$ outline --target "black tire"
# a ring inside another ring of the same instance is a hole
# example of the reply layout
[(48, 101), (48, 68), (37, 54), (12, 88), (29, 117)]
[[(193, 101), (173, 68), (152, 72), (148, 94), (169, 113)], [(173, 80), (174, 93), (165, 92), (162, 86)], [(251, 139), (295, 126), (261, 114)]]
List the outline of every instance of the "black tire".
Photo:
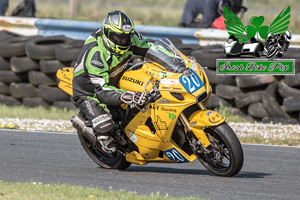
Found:
[(55, 87), (51, 87), (43, 85), (39, 85), (39, 91), (40, 97), (44, 100), (48, 102), (63, 101), (70, 101), (70, 96), (64, 92), (59, 88)]
[(285, 77), (284, 79), (286, 84), (290, 86), (300, 86), (300, 73), (296, 73), (295, 75), (289, 76), (285, 76)]
[(9, 106), (20, 106), (22, 105), (20, 101), (19, 101), (15, 98), (13, 97), (0, 94), (0, 104), (3, 104)]
[(7, 84), (0, 82), (0, 94), (9, 95), (10, 95), (10, 93), (9, 86)]
[(279, 84), (279, 86), (278, 91), (281, 96), (285, 98), (286, 97), (299, 97), (300, 95), (300, 90), (295, 88), (293, 88), (287, 85), (283, 79)]
[(264, 117), (262, 120), (263, 123), (267, 123), (280, 124), (299, 124), (299, 121), (295, 119), (291, 118), (287, 118), (271, 117)]
[(260, 86), (265, 85), (267, 85), (275, 81), (275, 80), (274, 76), (270, 75), (251, 75), (247, 76), (238, 76), (234, 79), (236, 79), (236, 85), (240, 88), (248, 88)]
[(241, 108), (251, 104), (252, 103), (257, 103), (262, 102), (262, 97), (264, 93), (264, 91), (260, 90), (258, 91), (254, 91), (242, 94), (242, 95), (236, 97), (235, 99), (235, 103), (236, 107)]
[(296, 97), (288, 97), (284, 99), (283, 103), (283, 107), (286, 112), (300, 112), (300, 96)]
[(261, 103), (252, 103), (254, 104), (250, 104), (248, 108), (248, 115), (252, 116), (253, 117), (263, 119), (261, 118), (268, 117), (268, 114), (265, 109), (263, 104)]
[(109, 154), (104, 152), (104, 151), (94, 148), (90, 141), (86, 138), (80, 133), (78, 131), (78, 136), (81, 143), (84, 149), (90, 158), (97, 164), (103, 168), (114, 169), (124, 170), (128, 168), (131, 164), (132, 163), (127, 162), (124, 156), (123, 156), (119, 154)]
[(31, 39), (33, 40), (28, 41), (25, 47), (26, 52), (27, 56), (31, 57), (31, 58), (39, 60), (46, 59), (54, 60), (55, 58), (55, 49), (57, 45), (67, 43), (71, 41), (73, 39), (70, 39), (64, 36), (49, 36), (51, 37), (46, 37)]
[(31, 70), (38, 70), (39, 68), (39, 66), (37, 62), (28, 57), (12, 57), (10, 61), (11, 62), (11, 66), (10, 67), (12, 71), (16, 73), (20, 73), (27, 72)]
[(37, 97), (39, 96), (39, 92), (37, 88), (31, 84), (29, 83), (11, 83), (10, 86), (10, 93), (14, 98), (21, 99), (27, 97)]
[(9, 59), (1, 57), (0, 58), (0, 70), (10, 70), (10, 63)]
[(195, 57), (197, 61), (202, 67), (206, 67), (210, 69), (216, 69), (216, 59), (225, 59), (224, 50), (223, 48), (216, 47), (214, 48), (205, 48), (197, 50), (195, 50), (191, 52), (191, 56)]
[(221, 105), (227, 107), (231, 106), (231, 104), (227, 101), (215, 94), (211, 94), (211, 95), (207, 103), (207, 107), (210, 109), (212, 109), (220, 107)]
[(57, 45), (55, 49), (55, 56), (57, 60), (64, 62), (70, 62), (76, 60), (77, 60), (78, 54), (79, 56), (80, 51), (84, 44), (84, 41), (82, 40), (75, 40), (68, 43)]
[(70, 63), (64, 63), (57, 60), (41, 60), (40, 63), (40, 69), (43, 73), (48, 74), (56, 74), (57, 71), (62, 68), (66, 67), (70, 67)]
[(235, 80), (234, 76), (221, 75), (217, 75), (215, 70), (205, 69), (204, 70), (207, 76), (210, 83), (213, 84), (222, 84), (231, 85), (235, 85)]
[(176, 45), (175, 45), (178, 50), (185, 55), (188, 56), (190, 55), (192, 51), (196, 50), (201, 49), (200, 45), (196, 44), (178, 44)]
[(22, 102), (24, 106), (29, 107), (48, 107), (49, 105), (48, 103), (41, 98), (39, 97), (36, 97), (32, 98), (23, 98)]
[(55, 74), (47, 75), (45, 73), (38, 71), (31, 71), (28, 73), (29, 81), (29, 82), (33, 84), (34, 85), (40, 85), (55, 86), (57, 85), (56, 81), (56, 77)]
[(6, 31), (0, 31), (0, 41), (4, 41), (10, 39), (14, 37), (19, 37), (20, 35), (10, 32)]
[(53, 101), (53, 106), (60, 109), (73, 110), (78, 110), (78, 108), (73, 102), (69, 101), (55, 101), (54, 103)]
[(0, 82), (2, 82), (8, 84), (12, 83), (13, 82), (18, 83), (23, 82), (27, 82), (28, 80), (28, 74), (26, 73), (17, 74), (14, 72), (10, 70), (2, 70), (0, 73)]
[(32, 38), (28, 37), (21, 36), (19, 37), (13, 37), (6, 40), (0, 41), (0, 47), (1, 51), (0, 52), (0, 56), (5, 57), (21, 56), (25, 56), (26, 55), (25, 51), (25, 47), (26, 43)]
[(182, 44), (182, 39), (180, 38), (167, 38), (176, 46), (178, 44)]
[(216, 94), (221, 97), (227, 99), (233, 99), (237, 97), (238, 96), (242, 95), (243, 93), (239, 87), (230, 85), (228, 85), (220, 84), (216, 86)]
[[(209, 127), (204, 129), (205, 133), (210, 135), (212, 137), (208, 137), (213, 145), (209, 146), (213, 153), (206, 156), (202, 154), (195, 153), (198, 159), (202, 164), (206, 168), (213, 173), (219, 176), (231, 177), (237, 174), (241, 169), (243, 165), (244, 159), (243, 150), (239, 140), (234, 132), (228, 124), (225, 122), (221, 124), (213, 127)], [(217, 156), (222, 156), (223, 158), (220, 163), (216, 163)], [(218, 151), (218, 148), (222, 149), (222, 152)], [(216, 148), (212, 147), (216, 144)]]
[(276, 94), (278, 86), (278, 84), (279, 83), (275, 82), (271, 84), (270, 84), (265, 91), (265, 95), (263, 95), (262, 100), (264, 107), (270, 117), (276, 117), (283, 118), (287, 118), (287, 115), (283, 109), (282, 109), (277, 100)]

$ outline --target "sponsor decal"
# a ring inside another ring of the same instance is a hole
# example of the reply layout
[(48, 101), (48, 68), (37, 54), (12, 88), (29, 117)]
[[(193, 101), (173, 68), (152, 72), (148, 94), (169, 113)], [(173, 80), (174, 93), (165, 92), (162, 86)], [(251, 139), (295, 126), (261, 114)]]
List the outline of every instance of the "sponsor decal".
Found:
[(171, 149), (170, 149), (166, 151), (164, 151), (165, 156), (169, 158), (169, 159), (178, 163), (189, 162), (179, 151), (174, 148), (173, 148)]
[(178, 85), (179, 84), (179, 80), (175, 79), (163, 79), (159, 82), (163, 84)]
[(206, 114), (208, 117), (212, 114), (214, 113), (211, 111), (207, 112)]
[(123, 76), (122, 79), (123, 80), (137, 84), (141, 86), (143, 86), (144, 82), (133, 78), (131, 77)]
[(92, 109), (90, 102), (87, 100), (83, 101), (85, 102), (87, 109), (90, 114), (94, 116), (95, 115)]
[(152, 109), (158, 110), (159, 108), (159, 106), (156, 106), (151, 104), (150, 103), (149, 108)]
[(172, 113), (167, 112), (169, 116), (169, 119), (174, 120), (176, 117), (176, 115)]
[(154, 122), (154, 127), (155, 125), (156, 129), (161, 130), (168, 130), (168, 128), (166, 122), (161, 120), (161, 119), (157, 114), (156, 118), (156, 122)]
[(175, 112), (176, 114), (176, 109), (172, 108), (161, 107), (161, 111), (171, 112)]
[(101, 123), (106, 122), (104, 121), (109, 121), (111, 119), (109, 115), (108, 114), (104, 114), (102, 115), (101, 115), (97, 117), (92, 120), (93, 128), (94, 128)]
[(123, 25), (121, 28), (122, 30), (128, 32), (132, 30), (132, 26), (130, 25)]
[(220, 121), (224, 119), (224, 117), (222, 115), (216, 114), (213, 116), (209, 117), (208, 121), (209, 119), (209, 123), (210, 122), (213, 124), (219, 123)]
[(111, 125), (111, 123), (108, 123), (100, 127), (100, 129), (107, 127)]
[(190, 122), (190, 125), (196, 125), (197, 123), (197, 121), (194, 121)]
[(135, 143), (138, 141), (137, 136), (132, 132), (130, 132), (129, 135), (129, 137), (131, 140), (132, 141)]
[(169, 104), (171, 102), (168, 100), (163, 99), (158, 102), (165, 104)]
[(109, 74), (109, 78), (114, 77), (120, 73), (127, 67), (129, 60), (127, 62), (117, 69), (113, 71)]
[(197, 67), (194, 61), (192, 60), (190, 60), (190, 61), (192, 65), (192, 69), (195, 71), (197, 71)]

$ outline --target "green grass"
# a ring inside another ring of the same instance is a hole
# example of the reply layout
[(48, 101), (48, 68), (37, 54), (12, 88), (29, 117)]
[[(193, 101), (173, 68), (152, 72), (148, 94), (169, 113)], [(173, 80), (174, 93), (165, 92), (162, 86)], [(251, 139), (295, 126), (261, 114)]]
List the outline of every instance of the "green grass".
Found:
[(72, 110), (70, 111), (66, 109), (60, 109), (53, 107), (43, 108), (45, 107), (30, 108), (23, 106), (10, 107), (3, 105), (0, 104), (0, 118), (15, 118), (26, 119), (24, 118), (41, 119), (60, 120), (60, 119), (65, 120), (69, 120), (71, 116), (77, 115), (79, 111), (80, 110)]
[(57, 185), (59, 184), (51, 185), (47, 185), (36, 183), (11, 183), (0, 181), (0, 199), (3, 200), (66, 200), (87, 200), (91, 199), (112, 200), (161, 200), (165, 199), (172, 200), (195, 200), (200, 198), (189, 197), (185, 198), (172, 198), (167, 195), (161, 196), (157, 193), (148, 196), (144, 195), (137, 195), (136, 192), (131, 192), (129, 193), (124, 191), (116, 192), (111, 190), (111, 191), (106, 192), (103, 190), (98, 189), (67, 185)]
[[(77, 115), (79, 111), (80, 110), (74, 110), (60, 109), (53, 107), (43, 108), (45, 107), (30, 108), (23, 106), (19, 106), (11, 107), (3, 105), (0, 104), (0, 118), (17, 118), (24, 119), (29, 118), (36, 119), (65, 120), (69, 120), (71, 116)], [(220, 108), (216, 110), (218, 112), (226, 117), (226, 121), (229, 122), (247, 122), (247, 120), (242, 117), (238, 115), (233, 114), (231, 108), (221, 106)]]
[(226, 107), (221, 105), (220, 107), (215, 110), (217, 112), (221, 114), (226, 117), (226, 122), (250, 122), (247, 119), (243, 118), (244, 117), (233, 113), (233, 111), (231, 107)]

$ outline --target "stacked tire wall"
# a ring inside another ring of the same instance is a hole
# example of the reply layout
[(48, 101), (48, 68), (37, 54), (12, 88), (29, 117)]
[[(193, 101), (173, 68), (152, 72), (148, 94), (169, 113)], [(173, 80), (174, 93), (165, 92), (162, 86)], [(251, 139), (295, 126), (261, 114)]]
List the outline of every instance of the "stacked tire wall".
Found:
[[(2, 31), (0, 34), (0, 103), (11, 106), (22, 105), (30, 107), (45, 106), (54, 106), (59, 108), (76, 109), (76, 107), (69, 96), (57, 87), (56, 72), (60, 68), (73, 66), (79, 52), (85, 41), (71, 39), (64, 36), (57, 36), (45, 37), (39, 36), (27, 37), (15, 35), (8, 32)], [(182, 44), (181, 39), (174, 38), (170, 39), (183, 54), (195, 57), (199, 63), (203, 66), (213, 89), (213, 93), (208, 103), (208, 109), (215, 109), (221, 106), (229, 106), (233, 107), (232, 112), (248, 119), (262, 122), (287, 123), (298, 124), (300, 119), (300, 49), (296, 48), (290, 48), (284, 53), (284, 58), (295, 59), (296, 74), (289, 76), (255, 75), (239, 76), (216, 75), (216, 59), (220, 59), (224, 58), (224, 50), (222, 45), (217, 45), (203, 46), (187, 44)], [(141, 61), (140, 57), (133, 56), (132, 63)]]
[(18, 106), (23, 105), (29, 107), (33, 107), (44, 106), (42, 107), (53, 106), (65, 109), (76, 109), (75, 105), (71, 100), (70, 96), (65, 93), (57, 87), (58, 83), (56, 79), (56, 71), (61, 68), (73, 66), (79, 52), (85, 41), (71, 39), (64, 36), (53, 36), (49, 37), (35, 36), (28, 37), (16, 35), (2, 30), (0, 33), (0, 104), (4, 104), (10, 106)]

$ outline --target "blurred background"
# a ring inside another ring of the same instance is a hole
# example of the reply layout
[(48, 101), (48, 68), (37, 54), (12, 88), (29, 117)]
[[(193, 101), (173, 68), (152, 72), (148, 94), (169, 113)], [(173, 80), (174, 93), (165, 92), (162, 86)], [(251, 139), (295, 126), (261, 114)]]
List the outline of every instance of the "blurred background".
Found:
[[(108, 12), (115, 10), (120, 10), (130, 15), (136, 24), (148, 25), (169, 26), (177, 27), (178, 26), (186, 0), (170, 0), (166, 1), (158, 0), (125, 0), (121, 1), (117, 0), (88, 0), (90, 1), (82, 0), (35, 0), (37, 10), (36, 15), (37, 18), (44, 18), (67, 19), (90, 21), (98, 21), (102, 22)], [(264, 25), (269, 25), (281, 11), (281, 10), (289, 5), (291, 6), (291, 20), (289, 28), (294, 34), (300, 33), (300, 6), (299, 1), (293, 0), (243, 0), (243, 5), (247, 7), (248, 9), (242, 20), (243, 24), (247, 24), (252, 16), (258, 16), (263, 15), (265, 19)], [(12, 11), (22, 0), (9, 0), (9, 8), (5, 16), (11, 15)]]

